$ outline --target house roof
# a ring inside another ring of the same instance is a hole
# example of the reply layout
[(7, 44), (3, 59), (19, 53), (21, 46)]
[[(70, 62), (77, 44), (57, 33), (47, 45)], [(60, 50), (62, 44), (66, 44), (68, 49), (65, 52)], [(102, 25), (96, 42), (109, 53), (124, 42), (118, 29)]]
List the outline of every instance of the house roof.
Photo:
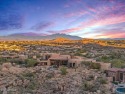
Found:
[(73, 63), (77, 63), (83, 61), (82, 59), (69, 59), (69, 61), (67, 62)]
[(67, 59), (71, 56), (69, 55), (53, 55), (48, 59), (53, 60), (69, 60)]

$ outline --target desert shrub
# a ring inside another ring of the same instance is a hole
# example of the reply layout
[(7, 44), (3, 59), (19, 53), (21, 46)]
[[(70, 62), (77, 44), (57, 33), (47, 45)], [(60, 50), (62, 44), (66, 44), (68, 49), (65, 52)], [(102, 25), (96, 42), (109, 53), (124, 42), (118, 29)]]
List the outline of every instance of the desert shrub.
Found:
[(79, 52), (75, 53), (76, 56), (81, 56), (83, 55)]
[(37, 63), (37, 61), (33, 59), (28, 59), (24, 62), (26, 62), (26, 66), (29, 67), (34, 67)]
[(98, 63), (91, 63), (90, 66), (90, 68), (95, 69), (100, 69), (101, 67), (102, 66)]
[(77, 56), (84, 56), (81, 54), (85, 52), (86, 51), (82, 49), (78, 49), (75, 54)]
[(46, 78), (51, 79), (53, 76), (54, 78), (54, 73), (48, 73), (46, 76)]
[(93, 85), (87, 82), (85, 82), (84, 84), (83, 82), (82, 89), (85, 91), (89, 91), (93, 89), (95, 87)]
[(26, 73), (24, 73), (23, 76), (26, 77), (31, 77), (29, 78), (34, 77), (34, 74), (30, 72)]
[(12, 63), (19, 64), (17, 65), (21, 65), (25, 64), (25, 61), (20, 59), (10, 59), (9, 61)]
[(87, 82), (88, 81), (94, 80), (94, 76), (93, 75), (89, 75), (87, 78)]
[(34, 90), (36, 86), (35, 82), (30, 82), (27, 87), (29, 90)]
[(100, 85), (101, 84), (107, 84), (107, 83), (106, 79), (102, 78), (99, 78)]
[(80, 64), (84, 65), (89, 68), (94, 69), (100, 69), (101, 67), (102, 66), (98, 63), (88, 62), (83, 62)]
[(64, 67), (63, 66), (60, 70), (62, 75), (66, 75), (68, 73), (66, 68)]
[(0, 57), (0, 64), (3, 64), (3, 62), (7, 62), (7, 59), (5, 58)]
[(81, 64), (87, 66), (85, 67), (89, 67), (91, 63), (91, 62), (90, 62), (85, 61), (81, 62)]
[(108, 55), (110, 56), (103, 56), (98, 58), (97, 61), (99, 61), (107, 63), (108, 62), (112, 64), (112, 67), (123, 68), (125, 68), (125, 64), (124, 61), (125, 63), (125, 58), (123, 54), (119, 53), (112, 53), (110, 54)]
[(113, 67), (121, 68), (125, 68), (125, 64), (123, 60), (117, 59), (113, 59), (115, 60), (111, 60), (113, 61), (111, 62)]
[(112, 82), (113, 84), (118, 85), (120, 83), (118, 82), (114, 81), (116, 82)]

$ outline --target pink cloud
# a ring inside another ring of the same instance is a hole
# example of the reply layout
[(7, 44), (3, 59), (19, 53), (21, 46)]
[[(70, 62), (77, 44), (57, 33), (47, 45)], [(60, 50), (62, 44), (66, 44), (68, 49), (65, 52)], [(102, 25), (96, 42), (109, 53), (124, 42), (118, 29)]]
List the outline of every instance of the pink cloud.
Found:
[(85, 31), (83, 30), (87, 28), (93, 27), (96, 26), (94, 27), (99, 26), (103, 26), (115, 24), (121, 23), (125, 22), (125, 15), (120, 15), (122, 16), (115, 16), (107, 18), (101, 19), (94, 19), (90, 20), (87, 22), (82, 23), (80, 26), (76, 27), (63, 30), (61, 30), (61, 33), (68, 33), (75, 32), (81, 30)]
[(59, 31), (62, 33), (69, 33), (77, 31), (81, 29), (82, 28), (80, 28), (76, 27), (78, 28), (72, 28)]
[(120, 33), (118, 32), (114, 34), (113, 32), (109, 34), (110, 33), (108, 33), (97, 35), (96, 34), (95, 38), (125, 38), (125, 33)]
[(111, 31), (113, 32), (109, 31), (111, 32), (106, 32), (102, 34), (97, 35), (94, 37), (99, 38), (125, 38), (125, 32), (118, 32), (120, 31), (115, 32)]
[[(74, 32), (81, 31), (81, 32), (87, 29), (91, 30), (88, 32), (84, 32), (90, 34), (91, 33), (95, 32), (95, 33), (99, 32), (98, 27), (102, 29), (103, 30), (105, 31), (100, 31), (100, 33), (98, 33), (98, 35), (95, 34), (95, 37), (109, 37), (113, 38), (120, 37), (125, 37), (125, 33), (123, 32), (124, 30), (122, 32), (116, 31), (117, 27), (116, 24), (124, 23), (125, 21), (125, 6), (124, 4), (120, 2), (121, 3), (111, 0), (107, 3), (111, 3), (112, 4), (108, 4), (105, 2), (103, 2), (107, 4), (102, 4), (102, 6), (94, 6), (96, 7), (88, 5), (85, 4), (84, 9), (83, 7), (78, 11), (74, 11), (70, 13), (65, 14), (64, 17), (68, 18), (69, 17), (76, 17), (74, 16), (78, 17), (71, 22), (72, 23), (80, 19), (77, 18), (83, 17), (83, 15), (87, 14), (86, 18), (84, 18), (88, 20), (85, 20), (81, 23), (79, 23), (80, 25), (73, 28), (70, 28), (59, 31), (62, 33), (70, 33)], [(110, 30), (103, 29), (103, 25), (105, 27), (109, 25), (115, 25), (116, 27), (114, 31), (113, 28), (110, 28)], [(98, 29), (96, 30), (98, 31), (93, 31), (91, 28)], [(83, 4), (84, 6), (84, 2), (82, 2)]]
[(118, 16), (113, 16), (105, 18), (101, 18), (101, 17), (98, 19), (91, 20), (86, 23), (83, 23), (82, 25), (83, 27), (86, 26), (84, 27), (97, 26), (103, 26), (107, 25), (116, 24), (120, 23), (125, 22), (125, 15), (122, 15)]
[(63, 30), (60, 31), (63, 33), (68, 33), (75, 32), (81, 30), (85, 31), (83, 30), (87, 28), (93, 27), (96, 26), (94, 27), (98, 26), (96, 27), (109, 25), (116, 24), (117, 24), (125, 22), (125, 15), (120, 15), (122, 16), (114, 16), (102, 19), (98, 18), (100, 19), (93, 19), (86, 22), (83, 22), (80, 26), (76, 27)]

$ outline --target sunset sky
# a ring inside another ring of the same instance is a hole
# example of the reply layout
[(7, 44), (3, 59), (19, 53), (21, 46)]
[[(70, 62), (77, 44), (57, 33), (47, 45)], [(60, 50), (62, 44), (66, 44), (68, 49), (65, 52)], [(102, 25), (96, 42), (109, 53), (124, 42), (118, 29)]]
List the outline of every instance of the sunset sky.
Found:
[(61, 33), (78, 36), (85, 38), (125, 38), (125, 0), (0, 0), (0, 36), (1, 36), (18, 33), (35, 33), (43, 35), (48, 35), (57, 33)]

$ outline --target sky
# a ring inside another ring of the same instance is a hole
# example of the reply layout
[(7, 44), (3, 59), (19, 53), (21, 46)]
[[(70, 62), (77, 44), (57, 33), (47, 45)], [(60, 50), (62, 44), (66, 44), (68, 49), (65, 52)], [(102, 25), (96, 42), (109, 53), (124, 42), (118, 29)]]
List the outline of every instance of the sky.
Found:
[(125, 0), (0, 0), (0, 36), (6, 36), (11, 34), (22, 33), (26, 33), (30, 35), (35, 33), (41, 35), (49, 35), (58, 33), (79, 36), (83, 38), (125, 38)]

